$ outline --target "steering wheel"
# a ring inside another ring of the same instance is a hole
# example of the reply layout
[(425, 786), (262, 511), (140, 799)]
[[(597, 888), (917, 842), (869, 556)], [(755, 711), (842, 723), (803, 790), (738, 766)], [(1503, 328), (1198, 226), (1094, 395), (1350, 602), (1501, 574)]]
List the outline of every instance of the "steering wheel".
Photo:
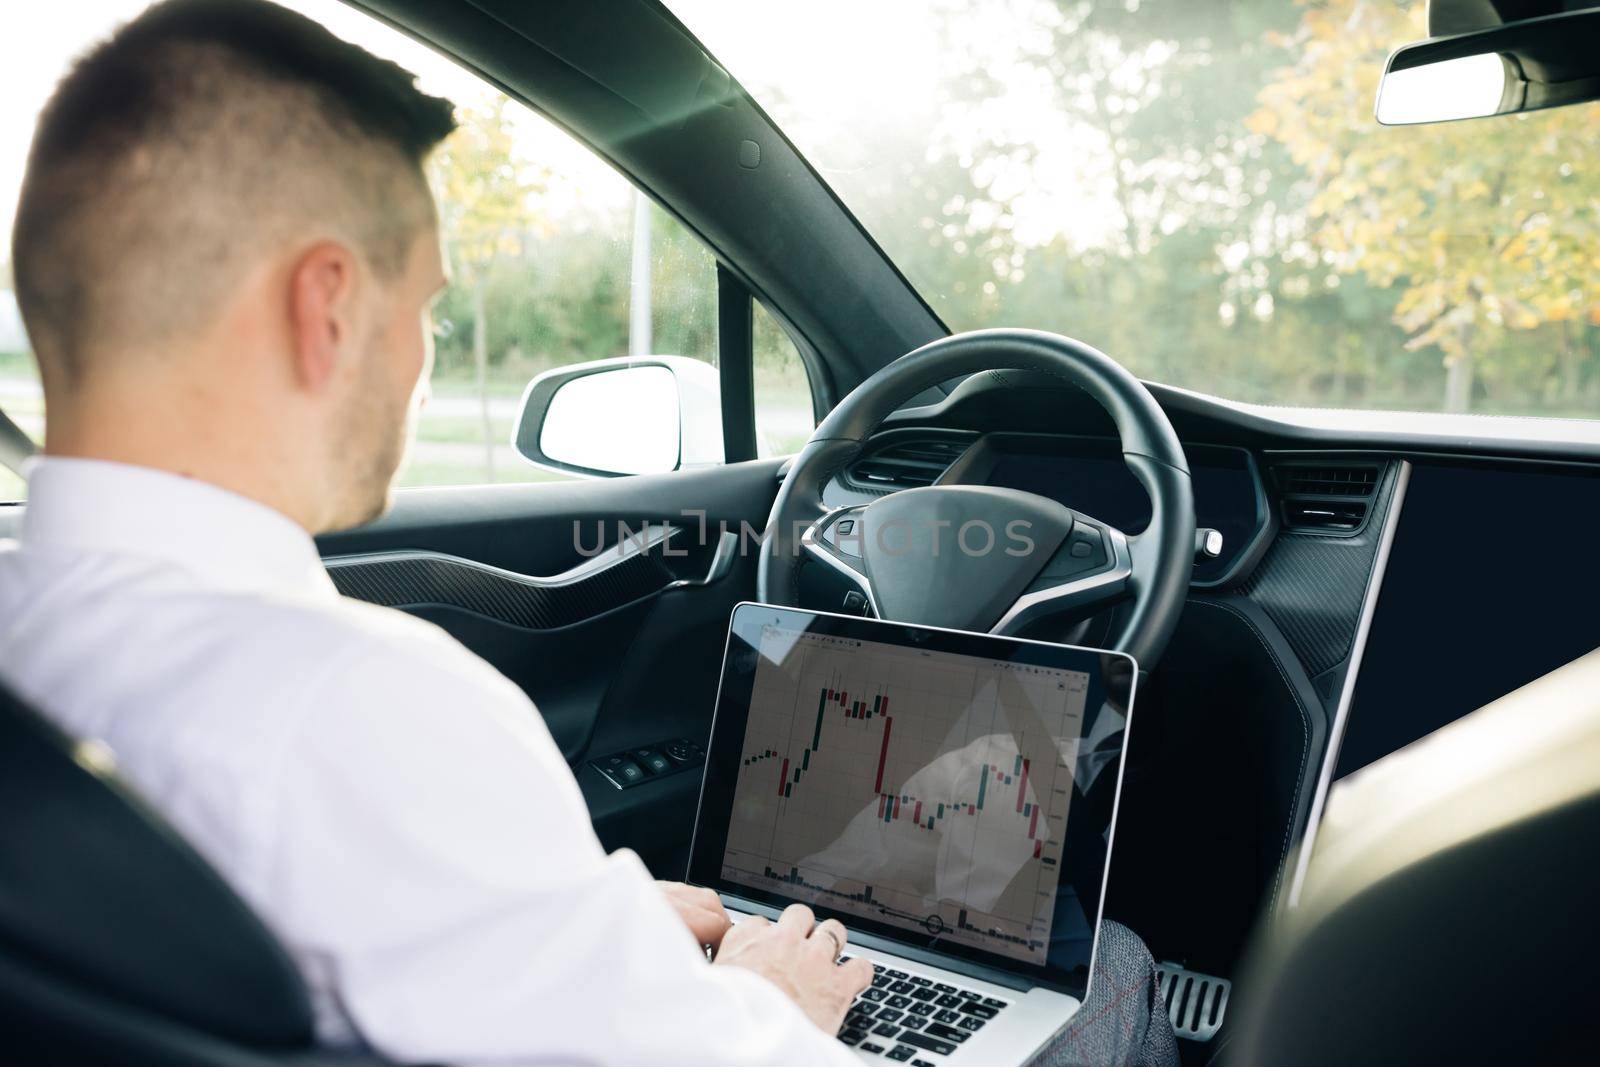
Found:
[[(766, 603), (798, 606), (798, 570), (806, 558), (826, 564), (854, 583), (878, 618), (919, 624), (1011, 634), (1050, 616), (1083, 616), (1120, 604), (1109, 645), (1134, 656), (1143, 671), (1155, 665), (1175, 626), (1189, 586), (1196, 528), (1190, 473), (1180, 443), (1163, 410), (1136, 377), (1097, 349), (1063, 336), (1033, 330), (993, 329), (958, 334), (929, 343), (890, 363), (859, 385), (824, 419), (796, 457), (774, 501), (758, 572), (758, 598)], [(1124, 462), (1149, 496), (1152, 517), (1146, 530), (1133, 536), (1051, 499), (1014, 489), (946, 483), (897, 491), (868, 504), (827, 510), (821, 489), (857, 457), (882, 421), (916, 394), (952, 378), (993, 368), (1047, 372), (1085, 391), (1106, 409), (1118, 428)]]

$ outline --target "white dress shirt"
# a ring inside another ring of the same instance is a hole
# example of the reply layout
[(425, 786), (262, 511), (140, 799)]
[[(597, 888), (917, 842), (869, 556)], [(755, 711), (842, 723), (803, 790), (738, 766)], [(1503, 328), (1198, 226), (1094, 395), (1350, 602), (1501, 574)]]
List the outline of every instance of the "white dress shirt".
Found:
[(633, 852), (605, 854), (593, 832), (577, 783), (523, 691), (431, 623), (338, 596), (307, 533), (281, 514), (248, 499), (175, 474), (104, 462), (50, 458), (34, 466), (20, 544), (0, 548), (0, 675), (75, 737), (102, 739), (117, 755), (120, 771), (220, 872), (284, 943), (309, 984), (324, 1044), (363, 1042), (398, 1061), (458, 1064), (714, 1065), (851, 1064), (857, 1060), (764, 979), (735, 967), (712, 967)]

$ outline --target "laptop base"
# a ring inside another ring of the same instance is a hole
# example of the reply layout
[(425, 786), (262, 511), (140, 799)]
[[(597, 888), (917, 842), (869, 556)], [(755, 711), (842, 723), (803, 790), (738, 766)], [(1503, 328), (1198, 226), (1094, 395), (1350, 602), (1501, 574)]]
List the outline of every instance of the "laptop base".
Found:
[[(875, 964), (875, 983), (853, 1005), (840, 1036), (864, 1061), (947, 1067), (1012, 1067), (1028, 1063), (1070, 1020), (1080, 1005), (1071, 995), (1040, 987), (1019, 989), (949, 968), (856, 942), (853, 934), (845, 958), (864, 957)], [(733, 908), (728, 911), (736, 923), (754, 912)]]

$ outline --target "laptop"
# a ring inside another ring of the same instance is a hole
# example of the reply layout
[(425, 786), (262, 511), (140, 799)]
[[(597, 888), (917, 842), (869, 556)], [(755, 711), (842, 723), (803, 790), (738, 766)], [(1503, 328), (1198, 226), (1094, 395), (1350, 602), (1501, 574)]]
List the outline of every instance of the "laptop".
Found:
[(848, 927), (847, 956), (866, 956), (874, 964), (874, 983), (853, 1003), (838, 1037), (865, 1059), (938, 1067), (1025, 1064), (1065, 1027), (1087, 995), (1093, 965), (1137, 670), (1131, 657), (1113, 652), (741, 602), (732, 614), (690, 859), (688, 881), (715, 889), (735, 921), (754, 914), (773, 917), (796, 901)]

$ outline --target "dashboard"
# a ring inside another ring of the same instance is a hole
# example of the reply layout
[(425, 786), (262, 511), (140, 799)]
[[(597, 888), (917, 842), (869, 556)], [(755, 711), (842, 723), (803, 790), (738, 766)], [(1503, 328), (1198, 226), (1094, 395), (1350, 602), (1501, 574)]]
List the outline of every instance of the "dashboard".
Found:
[[(1119, 443), (1112, 439), (1009, 435), (993, 435), (976, 446), (981, 454), (971, 458), (964, 478), (975, 483), (1025, 491), (1046, 497), (1116, 527), (1131, 536), (1144, 532), (1151, 518), (1148, 496), (1122, 460)], [(1221, 554), (1195, 563), (1194, 583), (1206, 587), (1228, 579), (1251, 555), (1269, 531), (1271, 517), (1251, 453), (1236, 448), (1201, 445), (1187, 448), (1193, 482), (1197, 526), (1218, 530), (1223, 537)]]
[[(1578, 436), (1561, 445), (1540, 435), (1555, 429), (1535, 422), (1518, 441), (1493, 437), (1494, 419), (1429, 437), (1440, 417), (1354, 415), (1335, 428), (1335, 412), (1303, 421), (1153, 386), (1185, 448), (1193, 478), (1197, 524), (1223, 534), (1222, 554), (1194, 565), (1191, 606), (1163, 666), (1193, 671), (1184, 700), (1215, 704), (1218, 715), (1272, 691), (1274, 743), (1310, 766), (1284, 786), (1299, 796), (1292, 822), (1304, 819), (1320, 763), (1332, 778), (1349, 774), (1600, 644), (1600, 555), (1591, 546), (1600, 522), (1600, 444)], [(896, 489), (938, 481), (999, 486), (1039, 494), (1135, 535), (1150, 522), (1149, 500), (1123, 462), (1114, 424), (1085, 394), (1007, 372), (968, 379), (938, 403), (896, 413), (824, 490), (827, 505), (863, 504)], [(1250, 646), (1265, 652), (1263, 661), (1240, 674), (1239, 660)], [(1206, 645), (1223, 626), (1235, 630), (1225, 645)]]
[[(1015, 432), (963, 433), (932, 429), (891, 431), (876, 438), (863, 456), (826, 487), (823, 500), (831, 507), (865, 503), (895, 490), (942, 481), (1015, 489), (1052, 499), (1075, 511), (1112, 525), (1131, 537), (1145, 531), (1151, 517), (1149, 498), (1124, 462), (1116, 437)], [(1267, 547), (1277, 524), (1256, 458), (1248, 448), (1203, 444), (1185, 444), (1194, 490), (1197, 526), (1218, 531), (1223, 536), (1220, 554), (1196, 561), (1192, 582), (1198, 588), (1221, 587), (1244, 578)]]

